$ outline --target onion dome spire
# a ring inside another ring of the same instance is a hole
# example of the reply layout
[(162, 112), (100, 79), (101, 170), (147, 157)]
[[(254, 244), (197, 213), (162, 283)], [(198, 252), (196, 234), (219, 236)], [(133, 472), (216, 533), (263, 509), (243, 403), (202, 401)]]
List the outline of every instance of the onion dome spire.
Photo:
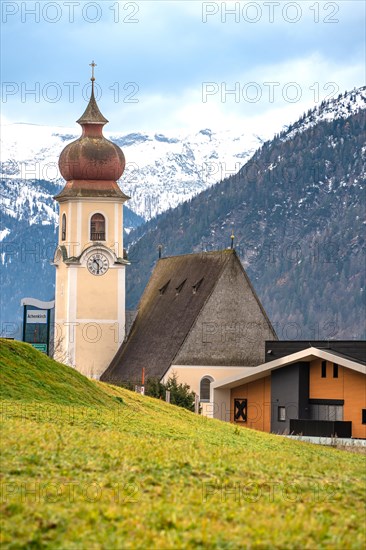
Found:
[(83, 114), (77, 121), (81, 126), (88, 124), (95, 124), (104, 126), (105, 124), (109, 122), (102, 114), (100, 111), (95, 98), (94, 89), (95, 76), (94, 75), (94, 68), (97, 66), (93, 60), (90, 65), (92, 68), (92, 75), (91, 79), (92, 85), (91, 96), (87, 107)]
[(121, 148), (103, 136), (103, 127), (108, 121), (100, 111), (95, 98), (94, 87), (95, 78), (94, 69), (96, 65), (93, 61), (90, 65), (92, 69), (92, 88), (89, 102), (83, 114), (77, 121), (83, 129), (81, 137), (75, 141), (67, 145), (61, 153), (59, 160), (60, 173), (67, 182), (65, 188), (56, 198), (59, 200), (79, 196), (103, 196), (127, 198), (119, 188), (116, 182), (123, 174), (125, 167), (125, 158)]

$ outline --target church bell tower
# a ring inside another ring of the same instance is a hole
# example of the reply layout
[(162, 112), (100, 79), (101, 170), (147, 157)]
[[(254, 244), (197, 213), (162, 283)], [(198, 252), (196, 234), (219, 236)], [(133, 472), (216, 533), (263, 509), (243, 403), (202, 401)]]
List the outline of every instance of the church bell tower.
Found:
[(67, 184), (55, 198), (59, 204), (59, 237), (54, 259), (56, 270), (55, 336), (55, 359), (74, 367), (83, 374), (98, 379), (109, 365), (125, 337), (125, 270), (128, 263), (123, 250), (123, 204), (129, 198), (122, 192), (117, 183), (125, 169), (125, 158), (121, 149), (103, 136), (103, 127), (108, 121), (99, 110), (94, 93), (94, 62), (92, 62), (92, 85), (90, 101), (84, 113), (78, 121), (82, 128), (82, 136), (64, 148), (59, 159), (59, 169)]

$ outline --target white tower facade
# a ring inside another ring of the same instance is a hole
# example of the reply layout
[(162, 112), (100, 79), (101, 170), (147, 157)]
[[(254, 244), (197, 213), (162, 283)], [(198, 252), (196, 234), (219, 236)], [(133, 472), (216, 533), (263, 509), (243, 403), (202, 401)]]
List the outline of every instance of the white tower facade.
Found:
[(56, 271), (55, 320), (55, 359), (70, 365), (89, 377), (99, 378), (109, 365), (125, 337), (125, 269), (128, 264), (123, 247), (123, 204), (128, 198), (119, 187), (116, 181), (122, 176), (125, 166), (125, 158), (120, 148), (103, 136), (102, 130), (107, 121), (100, 112), (94, 96), (94, 77), (93, 73), (91, 98), (84, 113), (78, 122), (82, 127), (82, 136), (67, 146), (61, 153), (59, 163), (60, 171), (66, 182), (64, 189), (55, 198), (60, 204), (58, 245), (54, 259)]

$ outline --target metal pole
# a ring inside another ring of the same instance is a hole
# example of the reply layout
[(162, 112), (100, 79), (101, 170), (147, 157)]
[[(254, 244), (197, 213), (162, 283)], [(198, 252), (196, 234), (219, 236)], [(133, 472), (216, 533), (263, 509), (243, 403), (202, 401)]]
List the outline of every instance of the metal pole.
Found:
[(196, 393), (195, 398), (195, 413), (198, 414), (199, 414), (200, 404), (199, 396)]

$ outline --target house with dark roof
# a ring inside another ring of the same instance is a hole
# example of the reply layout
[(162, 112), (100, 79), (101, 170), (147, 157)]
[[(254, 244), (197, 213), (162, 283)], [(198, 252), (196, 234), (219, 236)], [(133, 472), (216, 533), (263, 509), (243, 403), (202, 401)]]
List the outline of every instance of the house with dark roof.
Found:
[(277, 340), (275, 332), (235, 251), (230, 249), (214, 252), (206, 252), (163, 258), (159, 259), (141, 299), (136, 317), (127, 337), (107, 369), (101, 376), (102, 381), (117, 384), (141, 384), (142, 368), (146, 377), (166, 381), (174, 372), (179, 382), (186, 383), (199, 395), (204, 410), (210, 407), (210, 387), (211, 383), (236, 374), (240, 370), (253, 368), (265, 360), (265, 341)]
[(291, 341), (266, 341), (266, 361), (255, 368), (239, 370), (233, 375), (213, 383), (211, 389), (211, 398), (213, 405), (213, 416), (243, 426), (268, 432), (327, 437), (366, 438), (366, 341), (317, 341), (313, 342)]

